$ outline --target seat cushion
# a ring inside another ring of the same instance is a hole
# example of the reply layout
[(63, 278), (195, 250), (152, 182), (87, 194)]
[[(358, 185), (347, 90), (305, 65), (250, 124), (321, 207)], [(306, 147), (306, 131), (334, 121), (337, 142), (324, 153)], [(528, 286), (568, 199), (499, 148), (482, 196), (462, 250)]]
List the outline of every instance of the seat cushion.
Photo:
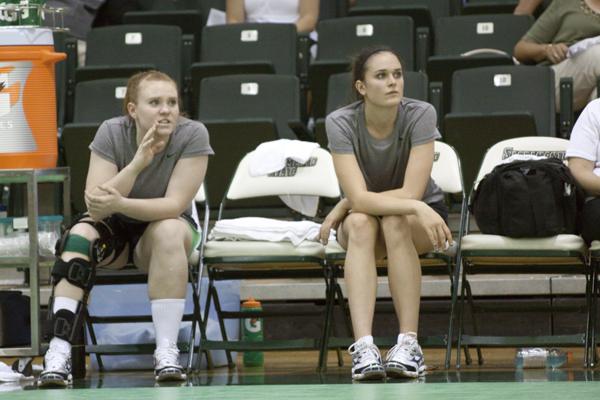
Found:
[(545, 250), (549, 251), (554, 250), (585, 252), (586, 248), (585, 244), (582, 238), (576, 235), (564, 234), (543, 238), (512, 238), (500, 235), (480, 234), (470, 234), (463, 237), (461, 243), (461, 252), (476, 250), (497, 250), (501, 251), (512, 250), (524, 250), (541, 251)]
[(324, 246), (317, 242), (307, 241), (303, 241), (299, 246), (295, 246), (288, 242), (245, 241), (208, 241), (204, 247), (204, 258), (219, 257), (251, 257), (261, 256), (268, 257), (273, 256), (280, 257), (284, 256), (313, 257), (324, 258), (325, 254)]
[[(590, 245), (589, 249), (593, 256), (597, 257), (600, 256), (600, 241), (598, 240), (594, 240)], [(598, 254), (593, 254), (596, 253)]]

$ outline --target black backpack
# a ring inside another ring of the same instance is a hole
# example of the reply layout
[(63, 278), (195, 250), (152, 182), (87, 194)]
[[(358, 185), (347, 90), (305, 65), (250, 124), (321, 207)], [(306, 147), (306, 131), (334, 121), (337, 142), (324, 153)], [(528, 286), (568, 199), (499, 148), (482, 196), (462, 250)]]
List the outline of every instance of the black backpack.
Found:
[(560, 159), (554, 158), (538, 160), (515, 161), (497, 166), (481, 180), (469, 206), (482, 233), (502, 235), (512, 237), (545, 237), (560, 234), (571, 234), (578, 233), (578, 211), (582, 208), (585, 197), (584, 193), (573, 177), (568, 168)]

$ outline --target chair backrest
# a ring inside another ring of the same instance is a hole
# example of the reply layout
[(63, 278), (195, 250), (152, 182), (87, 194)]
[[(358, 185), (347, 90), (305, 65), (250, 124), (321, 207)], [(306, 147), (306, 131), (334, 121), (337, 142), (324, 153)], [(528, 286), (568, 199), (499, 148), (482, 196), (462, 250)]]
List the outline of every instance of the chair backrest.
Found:
[(202, 32), (200, 62), (233, 62), (256, 61), (268, 61), (272, 63), (276, 73), (295, 75), (297, 68), (297, 31), (294, 24), (250, 23), (234, 24), (211, 26), (205, 27)]
[[(327, 114), (339, 108), (352, 102), (352, 77), (351, 73), (342, 73), (331, 75), (328, 82), (327, 101), (327, 105), (326, 110)], [(427, 75), (421, 72), (411, 71), (404, 71), (404, 96), (415, 99), (424, 101), (428, 101), (428, 82)]]
[(363, 48), (372, 45), (387, 45), (396, 50), (401, 55), (405, 70), (414, 70), (415, 66), (414, 24), (409, 17), (399, 16), (358, 16), (332, 19), (320, 21), (317, 27), (319, 38), (317, 60), (326, 60), (345, 61), (349, 62), (350, 58)]
[(148, 10), (165, 11), (180, 10), (199, 9), (199, 6), (202, 0), (137, 0), (138, 5), (141, 10)]
[(227, 200), (234, 200), (265, 196), (288, 195), (309, 195), (334, 198), (340, 196), (339, 184), (335, 172), (332, 158), (329, 152), (321, 148), (317, 148), (313, 152), (310, 159), (305, 165), (287, 166), (282, 171), (267, 175), (254, 177), (249, 174), (249, 164), (252, 153), (248, 153), (239, 163), (226, 194)]
[(90, 151), (88, 147), (95, 135), (97, 127), (92, 126), (81, 129), (69, 129), (68, 123), (62, 133), (60, 141), (64, 151), (65, 165), (69, 167), (71, 172), (71, 189), (72, 209), (74, 214), (85, 212), (87, 210), (84, 199), (84, 195), (87, 173), (89, 165)]
[(152, 64), (159, 70), (168, 74), (181, 85), (182, 67), (182, 48), (181, 29), (175, 26), (159, 25), (149, 25), (119, 25), (96, 28), (92, 29), (87, 37), (86, 66), (111, 66), (145, 64)]
[(112, 79), (103, 79), (80, 82), (76, 84), (74, 113), (73, 122), (85, 123), (94, 122), (100, 123), (105, 120), (121, 114), (127, 86), (127, 78), (114, 78)]
[[(492, 0), (494, 1), (486, 0), (461, 0), (461, 8), (460, 13), (461, 15), (480, 14), (512, 14), (519, 1), (520, 0)], [(544, 0), (545, 7), (550, 0)]]
[(460, 162), (458, 155), (453, 147), (441, 141), (435, 141), (434, 156), (434, 160), (431, 175), (432, 178), (439, 187), (446, 193), (458, 194), (463, 192), (464, 187), (462, 177)]
[(476, 188), (477, 184), (483, 179), (485, 175), (492, 171), (494, 167), (512, 155), (534, 155), (559, 158), (564, 160), (569, 141), (565, 139), (553, 137), (544, 137), (535, 136), (531, 137), (522, 137), (505, 140), (497, 143), (488, 149), (485, 155), (475, 181), (474, 188)]
[(439, 18), (455, 14), (458, 7), (455, 0), (357, 0), (355, 5), (348, 11), (352, 15), (406, 15), (411, 17), (417, 27), (433, 27), (433, 21)]
[(55, 64), (56, 93), (57, 113), (57, 117), (58, 126), (61, 127), (72, 118), (72, 90), (69, 92), (70, 83), (74, 81), (74, 74), (77, 67), (77, 39), (68, 32), (64, 30), (53, 31), (53, 38), (55, 51), (59, 52), (63, 52), (67, 54), (67, 60)]
[(551, 68), (539, 66), (514, 66), (506, 65), (459, 70), (453, 74), (451, 110), (452, 113), (476, 113), (491, 114), (529, 111), (533, 115), (538, 135), (543, 136), (555, 136), (555, 97), (554, 74)]
[(296, 134), (288, 127), (288, 121), (301, 121), (300, 112), (300, 91), (298, 78), (290, 75), (248, 74), (250, 75), (230, 75), (206, 78), (202, 80), (200, 94), (198, 114), (200, 120), (209, 120), (272, 119), (276, 124), (278, 134), (280, 138), (296, 139)]
[(533, 17), (528, 15), (498, 14), (496, 15), (477, 15), (444, 17), (435, 20), (435, 28), (434, 55), (459, 55), (476, 49), (493, 49), (502, 51), (508, 55), (512, 56), (514, 46), (529, 29), (534, 21)]

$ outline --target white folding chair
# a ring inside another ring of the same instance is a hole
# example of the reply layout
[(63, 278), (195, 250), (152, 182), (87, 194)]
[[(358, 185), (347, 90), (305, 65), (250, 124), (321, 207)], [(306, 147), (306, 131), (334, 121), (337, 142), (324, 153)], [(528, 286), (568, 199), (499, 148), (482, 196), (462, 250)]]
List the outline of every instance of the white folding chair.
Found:
[[(215, 348), (227, 350), (228, 364), (234, 364), (228, 351), (246, 349), (272, 350), (276, 349), (307, 348), (318, 349), (318, 339), (266, 341), (259, 343), (232, 342), (228, 340), (223, 318), (241, 318), (240, 313), (221, 311), (215, 282), (220, 280), (325, 277), (323, 266), (325, 253), (324, 246), (316, 241), (304, 241), (296, 247), (290, 242), (275, 242), (251, 240), (221, 241), (209, 239), (205, 244), (203, 259), (209, 278), (207, 298), (203, 319), (207, 322), (209, 306), (213, 300), (219, 320), (223, 342), (214, 342), (204, 341), (206, 348)], [(291, 162), (283, 170), (269, 175), (254, 177), (249, 174), (250, 152), (243, 158), (237, 168), (219, 209), (219, 220), (228, 203), (236, 200), (268, 196), (288, 195), (317, 196), (335, 198), (341, 195), (331, 156), (328, 152), (322, 149), (316, 149), (307, 163), (303, 165)], [(244, 318), (254, 316), (244, 312)]]
[[(498, 235), (469, 233), (469, 213), (465, 212), (463, 218), (466, 235), (462, 238), (458, 261), (462, 266), (462, 271), (457, 348), (457, 368), (460, 368), (460, 346), (471, 344), (486, 346), (559, 345), (583, 345), (586, 350), (585, 364), (588, 358), (591, 290), (591, 272), (586, 260), (586, 247), (582, 238), (573, 234), (560, 234), (555, 236), (540, 238), (514, 238)], [(494, 336), (464, 335), (462, 331), (464, 302), (466, 297), (472, 302), (472, 294), (468, 276), (479, 273), (490, 274), (536, 274), (565, 273), (584, 274), (586, 278), (587, 314), (588, 329), (582, 334), (545, 336)], [(490, 147), (485, 155), (473, 186), (473, 192), (485, 175), (492, 171), (494, 167), (512, 154), (530, 154), (564, 158), (568, 143), (564, 138), (539, 137), (522, 137), (501, 141)]]

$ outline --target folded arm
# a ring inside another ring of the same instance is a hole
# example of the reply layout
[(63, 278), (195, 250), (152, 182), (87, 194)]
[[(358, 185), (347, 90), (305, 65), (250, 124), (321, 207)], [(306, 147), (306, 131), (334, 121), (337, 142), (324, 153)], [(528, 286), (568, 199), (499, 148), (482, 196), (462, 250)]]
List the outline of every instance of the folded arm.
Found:
[(91, 216), (96, 220), (115, 213), (120, 213), (132, 218), (144, 221), (153, 221), (179, 217), (189, 206), (203, 181), (207, 169), (208, 155), (181, 159), (177, 163), (172, 174), (164, 197), (148, 199), (134, 199), (123, 196), (118, 190), (107, 183), (98, 185), (97, 189), (101, 194), (86, 193), (86, 203)]
[(520, 62), (527, 63), (537, 63), (548, 60), (553, 64), (561, 63), (567, 57), (568, 47), (565, 43), (558, 43), (554, 44), (550, 43), (536, 43), (532, 41), (521, 39), (516, 45), (514, 49), (514, 55)]

